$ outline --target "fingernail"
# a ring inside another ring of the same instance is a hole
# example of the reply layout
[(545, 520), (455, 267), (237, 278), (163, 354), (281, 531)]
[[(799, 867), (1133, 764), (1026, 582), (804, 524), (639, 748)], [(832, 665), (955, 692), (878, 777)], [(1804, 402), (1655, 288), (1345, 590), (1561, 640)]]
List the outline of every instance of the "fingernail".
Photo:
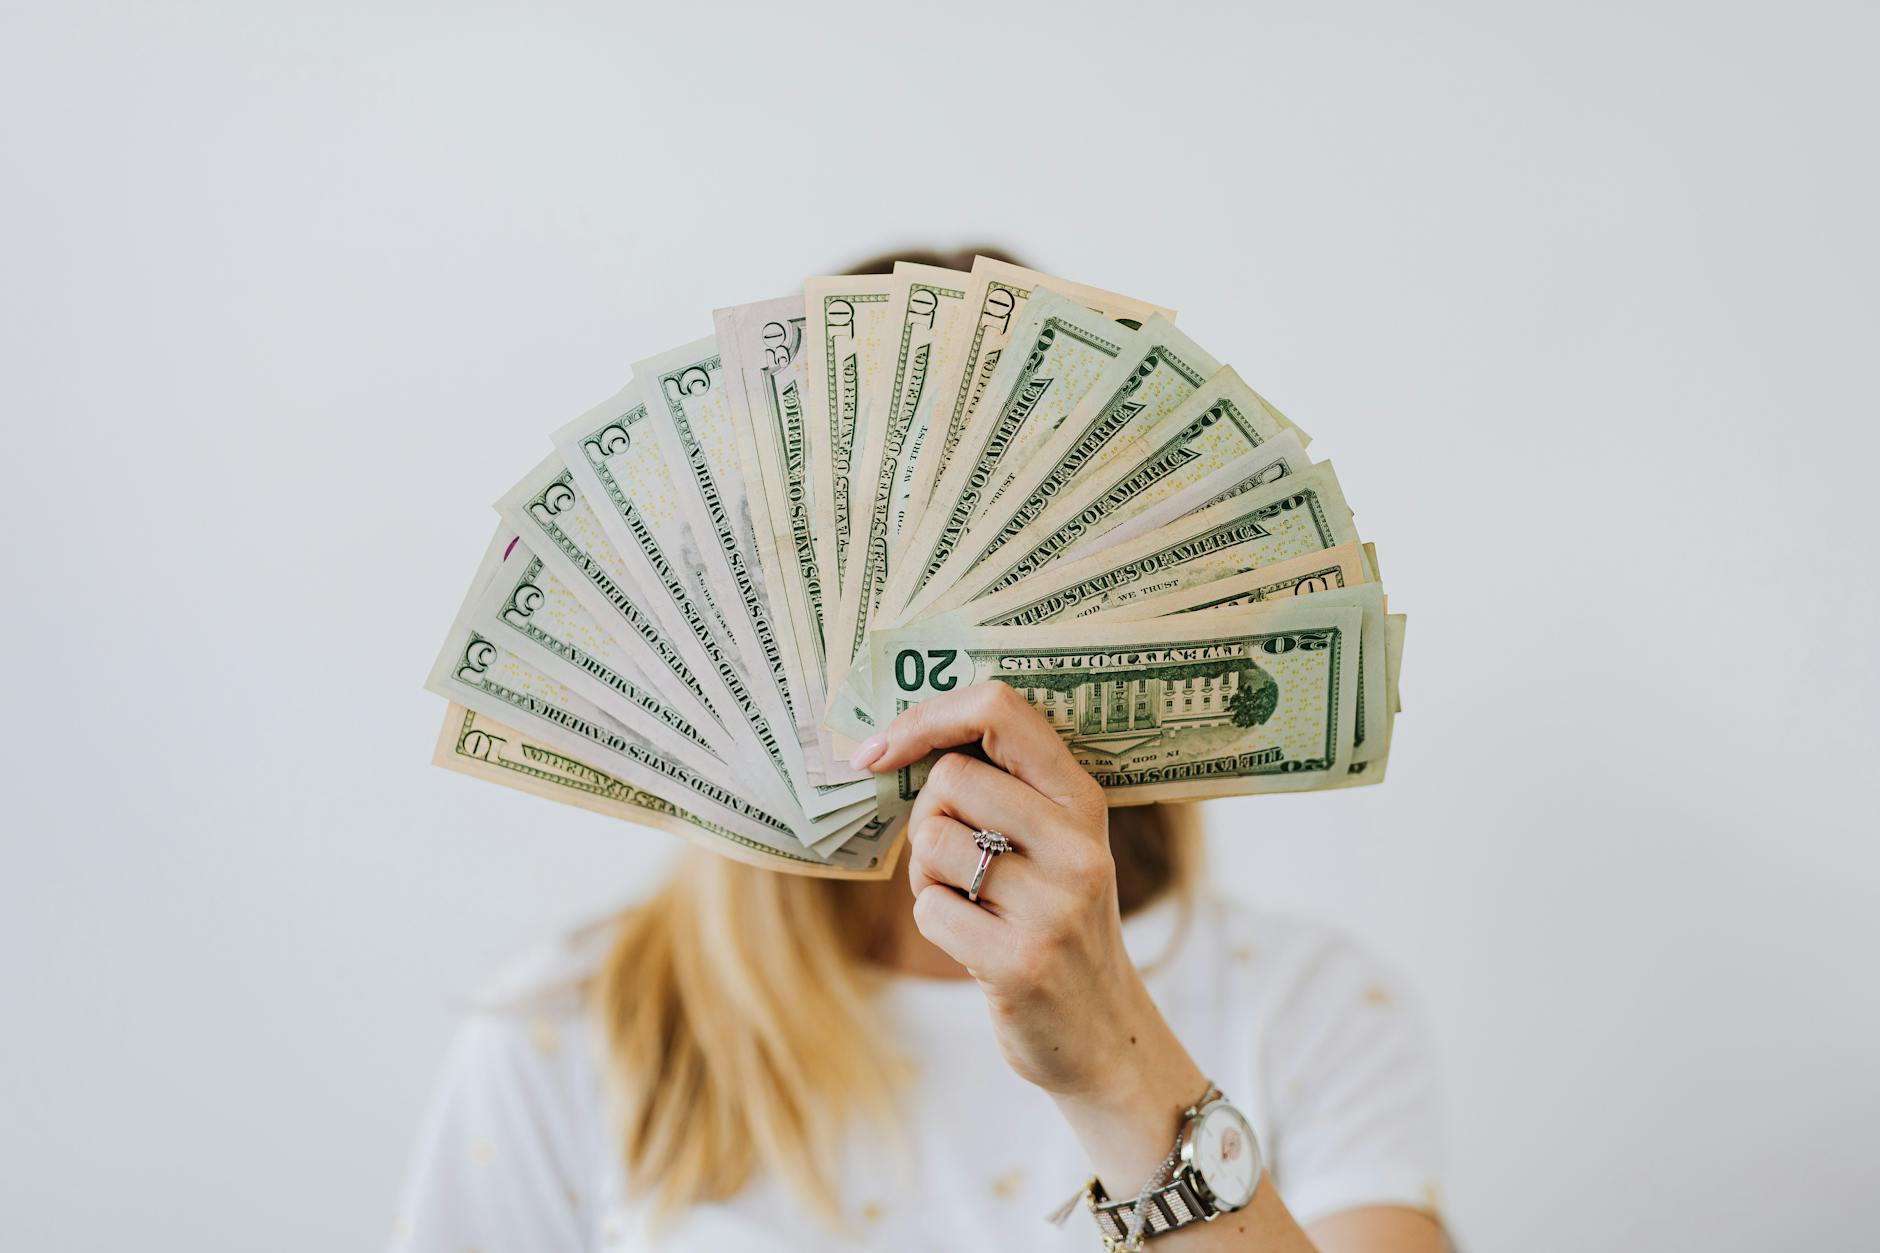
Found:
[(888, 740), (885, 733), (879, 733), (870, 737), (858, 745), (850, 760), (851, 769), (866, 769), (882, 756), (887, 746)]

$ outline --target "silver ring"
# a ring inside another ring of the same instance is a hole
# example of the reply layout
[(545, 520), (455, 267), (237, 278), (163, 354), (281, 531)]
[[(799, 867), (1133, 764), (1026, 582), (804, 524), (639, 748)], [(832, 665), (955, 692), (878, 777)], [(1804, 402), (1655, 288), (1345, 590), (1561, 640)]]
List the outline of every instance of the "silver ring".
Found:
[(1014, 847), (1008, 837), (999, 832), (987, 829), (975, 831), (973, 838), (975, 844), (982, 852), (968, 892), (968, 901), (977, 902), (991, 863), (997, 855), (1013, 851)]

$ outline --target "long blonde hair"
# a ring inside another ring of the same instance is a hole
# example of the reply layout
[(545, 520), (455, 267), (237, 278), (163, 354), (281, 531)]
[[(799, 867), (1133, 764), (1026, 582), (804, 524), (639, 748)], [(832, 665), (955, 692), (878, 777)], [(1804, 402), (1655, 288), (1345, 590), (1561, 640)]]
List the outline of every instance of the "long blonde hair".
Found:
[[(871, 964), (886, 909), (911, 908), (904, 877), (863, 884), (783, 875), (703, 853), (686, 859), (656, 895), (623, 915), (614, 944), (590, 992), (605, 1042), (609, 1079), (631, 1185), (653, 1198), (655, 1214), (667, 1219), (692, 1204), (731, 1197), (760, 1169), (779, 1175), (808, 1209), (834, 1221), (838, 1203), (828, 1169), (846, 1125), (859, 1116), (892, 1123), (901, 1068), (882, 1052), (870, 994), (882, 971)], [(1197, 876), (1201, 845), (1191, 806), (1155, 806), (1110, 811), (1110, 840), (1122, 913), (1127, 915), (1160, 898), (1175, 894), (1187, 908)]]

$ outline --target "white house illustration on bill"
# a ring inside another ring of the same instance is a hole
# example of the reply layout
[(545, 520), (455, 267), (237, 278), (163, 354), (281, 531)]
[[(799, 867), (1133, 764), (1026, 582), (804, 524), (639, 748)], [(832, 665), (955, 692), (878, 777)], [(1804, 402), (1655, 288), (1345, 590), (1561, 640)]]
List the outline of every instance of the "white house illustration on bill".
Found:
[(1017, 687), (1060, 735), (1081, 749), (1115, 755), (1130, 752), (1167, 733), (1232, 725), (1244, 727), (1264, 723), (1278, 701), (1278, 685), (1268, 673), (1242, 659), (1169, 668), (1155, 674), (1142, 672), (1081, 680), (1071, 675), (999, 676), (1002, 681)]

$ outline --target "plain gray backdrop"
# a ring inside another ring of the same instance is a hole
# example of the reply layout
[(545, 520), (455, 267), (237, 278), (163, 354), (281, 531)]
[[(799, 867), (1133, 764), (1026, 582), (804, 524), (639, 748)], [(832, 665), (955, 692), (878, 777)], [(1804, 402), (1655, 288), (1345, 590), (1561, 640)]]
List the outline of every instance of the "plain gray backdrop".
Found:
[(1319, 437), (1411, 623), (1395, 754), (1384, 788), (1211, 805), (1215, 880), (1245, 900), (1337, 919), (1410, 974), (1439, 1048), (1450, 1118), (1446, 1209), (1472, 1250), (1871, 1248), (1872, 1129), (1880, 1118), (1872, 552), (1876, 222), (1871, 8), (1801, 4), (693, 5), (101, 3), (6, 4), (0, 23), (0, 405), (7, 528), (0, 723), (0, 1245), (10, 1250), (362, 1249), (382, 1241), (431, 1075), (465, 1000), (508, 953), (646, 889), (671, 851), (668, 839), (430, 768), (441, 705), (419, 685), (490, 529), (489, 504), (547, 449), (547, 432), (620, 386), (630, 361), (708, 332), (711, 308), (780, 294), (855, 257), (900, 244), (998, 242), (1048, 270), (1178, 307), (1182, 326)]

